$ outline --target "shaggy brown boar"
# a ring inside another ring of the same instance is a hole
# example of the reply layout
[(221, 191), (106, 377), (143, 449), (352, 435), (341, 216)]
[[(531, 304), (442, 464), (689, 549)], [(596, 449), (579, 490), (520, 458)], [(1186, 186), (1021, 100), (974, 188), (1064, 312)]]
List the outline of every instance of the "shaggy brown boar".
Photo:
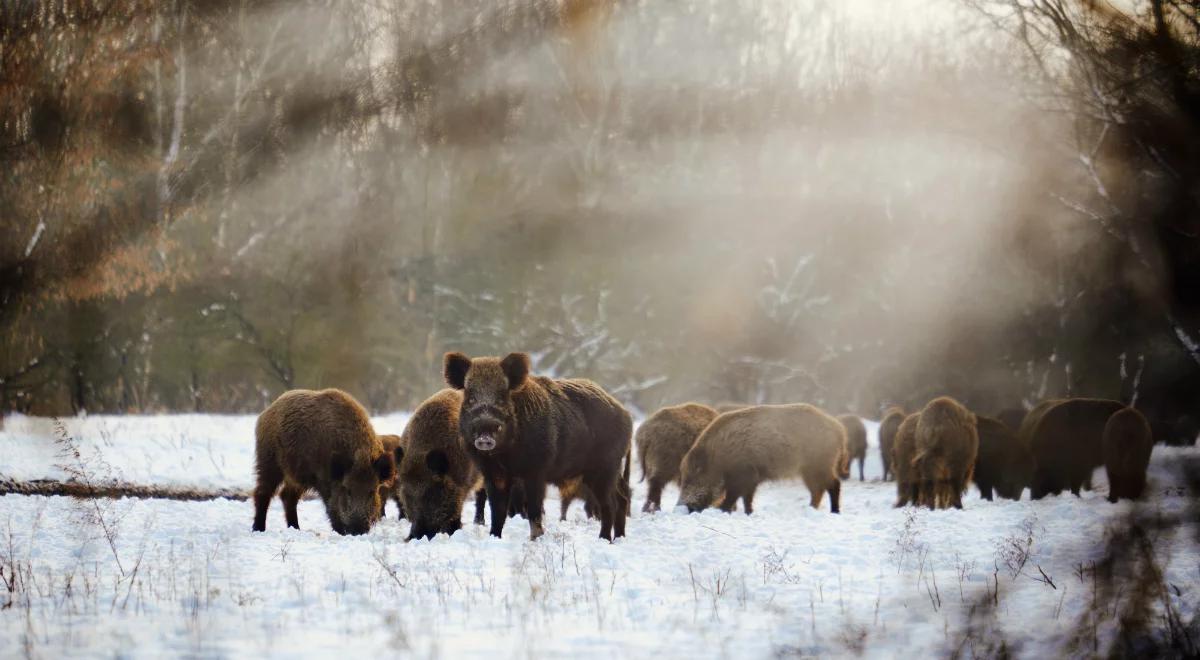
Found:
[(977, 415), (977, 427), (979, 447), (973, 478), (983, 498), (992, 502), (993, 492), (1006, 499), (1019, 500), (1024, 489), (1032, 478), (1033, 464), (1028, 450), (1018, 439), (1015, 431), (1001, 420)]
[(893, 453), (895, 438), (901, 424), (907, 416), (902, 408), (893, 406), (886, 411), (881, 421), (879, 429), (880, 454), (883, 467), (883, 480), (886, 481), (890, 478), (894, 478)]
[(1093, 470), (1103, 464), (1102, 438), (1105, 425), (1111, 415), (1125, 407), (1121, 402), (1111, 400), (1078, 398), (1058, 401), (1048, 406), (1029, 428), (1029, 447), (1036, 463), (1031, 486), (1031, 499), (1040, 499), (1048, 494), (1059, 494), (1066, 489), (1078, 496), (1085, 483), (1089, 483)]
[(520, 479), (524, 485), (531, 540), (543, 534), (543, 514), (546, 483), (561, 487), (569, 480), (579, 477), (598, 501), (602, 539), (623, 536), (628, 513), (632, 418), (626, 409), (598, 385), (585, 379), (555, 379), (530, 375), (530, 361), (526, 353), (512, 353), (502, 359), (493, 357), (470, 358), (460, 353), (447, 353), (443, 364), (447, 384), (464, 392), (459, 421), (460, 434), (467, 452), (483, 474), (491, 512), (491, 534), (501, 536), (509, 504), (509, 492), (513, 479)]
[(644, 479), (648, 481), (648, 495), (642, 511), (651, 512), (660, 510), (662, 491), (666, 484), (678, 480), (682, 459), (702, 432), (718, 415), (715, 409), (701, 404), (687, 403), (660, 409), (640, 425), (635, 435), (635, 443)]
[(961, 498), (972, 476), (979, 446), (975, 415), (951, 397), (939, 397), (929, 402), (920, 412), (915, 432), (916, 453), (912, 461), (918, 484), (918, 501), (930, 508), (962, 507)]
[(1115, 503), (1120, 498), (1139, 499), (1145, 490), (1147, 470), (1153, 446), (1153, 438), (1150, 425), (1142, 413), (1132, 408), (1124, 408), (1111, 415), (1105, 425), (1102, 437), (1103, 457), (1110, 488), (1108, 500)]
[(404, 453), (399, 465), (400, 490), (403, 509), (411, 523), (408, 539), (432, 538), (439, 533), (452, 534), (460, 529), (463, 506), (468, 497), (475, 493), (475, 522), (482, 525), (484, 492), (480, 489), (481, 475), (463, 447), (459, 437), (459, 421), (462, 393), (453, 389), (443, 389), (422, 403), (409, 419), (403, 434)]
[(363, 535), (378, 520), (381, 510), (380, 485), (394, 478), (395, 460), (376, 436), (365, 409), (347, 393), (334, 389), (320, 391), (294, 390), (284, 393), (259, 416), (256, 425), (256, 456), (257, 486), (254, 493), (255, 510), (254, 531), (264, 531), (269, 503), (280, 486), (288, 527), (298, 528), (297, 503), (305, 492), (314, 488), (323, 501), (332, 527), (338, 534)]
[(734, 511), (738, 497), (742, 499), (745, 513), (752, 513), (753, 497), (760, 482), (800, 477), (811, 492), (811, 505), (817, 509), (825, 492), (829, 493), (832, 513), (839, 513), (841, 484), (838, 477), (839, 461), (843, 460), (845, 430), (837, 420), (810, 404), (756, 406), (720, 415), (704, 430), (683, 459), (681, 467), (681, 493), (678, 504), (686, 506), (689, 512), (700, 511), (719, 502), (723, 511)]
[(905, 417), (898, 427), (893, 440), (891, 455), (891, 465), (896, 482), (897, 490), (897, 498), (896, 507), (902, 507), (909, 504), (918, 504), (918, 481), (916, 472), (911, 463), (916, 454), (916, 429), (920, 416), (918, 412)]
[[(400, 487), (399, 480), (394, 476), (392, 480), (380, 483), (380, 495), (381, 501), (380, 518), (386, 517), (386, 499), (392, 499), (396, 504), (398, 511), (398, 518), (403, 519), (405, 515), (400, 496)], [(400, 435), (386, 434), (378, 436), (386, 451), (393, 455), (395, 463), (399, 467), (403, 454), (402, 440)]]
[(837, 418), (842, 424), (846, 431), (847, 435), (848, 463), (857, 459), (859, 469), (860, 481), (864, 481), (864, 465), (867, 446), (867, 432), (865, 426), (859, 417), (852, 415), (842, 415)]

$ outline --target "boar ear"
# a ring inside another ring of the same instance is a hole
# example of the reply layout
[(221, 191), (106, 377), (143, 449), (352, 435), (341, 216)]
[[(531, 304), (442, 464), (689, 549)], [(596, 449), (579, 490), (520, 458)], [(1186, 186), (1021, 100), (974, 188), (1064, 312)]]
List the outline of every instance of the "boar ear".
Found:
[(525, 382), (530, 370), (530, 359), (528, 354), (518, 352), (509, 354), (501, 361), (500, 365), (508, 380), (510, 390), (515, 390), (520, 388)]
[(430, 471), (437, 475), (443, 475), (447, 473), (449, 469), (449, 461), (445, 452), (440, 449), (435, 449), (428, 452), (426, 456), (426, 464)]
[(471, 358), (460, 352), (449, 352), (444, 355), (444, 377), (447, 384), (454, 389), (462, 390), (465, 386), (465, 379), (468, 371), (471, 365)]
[(333, 481), (340, 481), (350, 470), (353, 464), (352, 460), (345, 456), (340, 454), (336, 454), (332, 457), (330, 471), (331, 477)]
[(380, 481), (389, 481), (394, 477), (396, 467), (394, 454), (385, 452), (373, 461), (372, 466)]

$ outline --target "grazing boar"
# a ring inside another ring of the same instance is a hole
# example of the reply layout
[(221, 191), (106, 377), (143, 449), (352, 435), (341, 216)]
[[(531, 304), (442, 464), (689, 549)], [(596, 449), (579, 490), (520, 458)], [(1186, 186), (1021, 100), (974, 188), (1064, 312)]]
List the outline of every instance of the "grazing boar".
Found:
[(1031, 499), (1040, 499), (1048, 494), (1059, 494), (1067, 489), (1078, 496), (1085, 484), (1089, 483), (1093, 470), (1104, 464), (1102, 440), (1105, 425), (1111, 415), (1125, 407), (1121, 402), (1111, 400), (1078, 398), (1051, 402), (1031, 424), (1028, 418), (1034, 415), (1033, 410), (1023, 424), (1023, 431), (1028, 431), (1029, 445), (1035, 464), (1031, 488)]
[(961, 497), (971, 478), (978, 452), (979, 444), (975, 415), (951, 397), (939, 397), (929, 402), (920, 412), (915, 432), (916, 453), (911, 462), (919, 485), (918, 494), (919, 503), (931, 508), (962, 507)]
[(644, 479), (648, 481), (648, 493), (642, 512), (651, 512), (660, 510), (662, 491), (666, 484), (678, 480), (682, 459), (702, 432), (719, 414), (715, 409), (701, 404), (687, 403), (660, 409), (640, 425), (635, 435), (635, 443)]
[(399, 464), (399, 487), (404, 511), (411, 523), (408, 539), (432, 538), (439, 533), (452, 534), (461, 528), (462, 509), (467, 498), (475, 494), (475, 524), (483, 524), (484, 492), (480, 487), (482, 482), (480, 473), (464, 449), (459, 437), (459, 417), (463, 393), (453, 389), (443, 389), (422, 403), (415, 411), (405, 427), (401, 443), (405, 451)]
[(686, 506), (689, 512), (696, 512), (718, 503), (725, 512), (732, 512), (741, 497), (746, 514), (752, 513), (755, 490), (761, 482), (800, 477), (811, 492), (811, 506), (817, 509), (825, 492), (829, 493), (832, 513), (839, 513), (840, 507), (839, 461), (844, 460), (845, 430), (837, 420), (810, 404), (756, 406), (720, 415), (704, 430), (683, 459), (681, 467), (681, 493), (678, 505)]
[[(405, 519), (405, 514), (400, 496), (400, 486), (398, 478), (394, 477), (391, 481), (380, 483), (380, 495), (381, 501), (380, 518), (386, 517), (386, 499), (392, 499), (396, 504), (398, 511), (398, 518)], [(396, 465), (400, 466), (404, 450), (401, 435), (387, 434), (378, 436), (384, 447), (385, 451), (392, 454)]]
[(895, 506), (899, 508), (909, 504), (918, 504), (918, 491), (919, 483), (916, 471), (913, 466), (913, 460), (916, 454), (916, 429), (920, 416), (918, 412), (905, 417), (898, 428), (893, 441), (891, 456), (891, 465), (896, 481), (898, 498)]
[(890, 477), (894, 477), (893, 458), (893, 448), (897, 433), (901, 424), (907, 416), (902, 408), (893, 406), (886, 411), (881, 421), (879, 429), (880, 454), (883, 467), (883, 480), (887, 481)]
[(1147, 470), (1153, 446), (1153, 437), (1150, 425), (1142, 413), (1132, 408), (1124, 408), (1111, 415), (1105, 425), (1102, 437), (1103, 457), (1110, 488), (1108, 500), (1115, 503), (1120, 498), (1139, 499), (1145, 491)]
[(1019, 441), (1014, 430), (1001, 420), (977, 415), (977, 427), (979, 447), (973, 478), (983, 498), (992, 502), (994, 493), (1006, 499), (1019, 500), (1024, 489), (1032, 479), (1033, 465), (1028, 449)]
[(333, 388), (319, 391), (295, 390), (285, 392), (259, 416), (256, 425), (256, 458), (257, 484), (254, 494), (255, 510), (254, 531), (264, 531), (269, 504), (279, 487), (288, 527), (298, 528), (297, 503), (305, 492), (314, 488), (323, 500), (332, 529), (339, 534), (365, 534), (379, 518), (381, 510), (380, 485), (393, 479), (395, 472), (394, 456), (386, 451), (373, 429), (366, 410), (347, 393)]
[(632, 418), (626, 409), (598, 385), (585, 379), (555, 379), (530, 375), (530, 360), (526, 353), (511, 353), (504, 358), (486, 357), (474, 358), (454, 352), (445, 354), (444, 373), (447, 384), (464, 393), (459, 419), (460, 435), (467, 452), (482, 473), (491, 511), (491, 534), (501, 536), (509, 505), (510, 488), (514, 479), (523, 481), (531, 540), (544, 534), (543, 513), (546, 484), (552, 483), (560, 488), (570, 480), (578, 477), (597, 500), (601, 522), (600, 536), (611, 541), (614, 536), (623, 536), (628, 513)]
[(843, 415), (836, 418), (841, 422), (847, 433), (848, 464), (857, 458), (859, 470), (860, 481), (864, 481), (864, 465), (867, 446), (867, 432), (865, 426), (859, 417), (852, 415)]

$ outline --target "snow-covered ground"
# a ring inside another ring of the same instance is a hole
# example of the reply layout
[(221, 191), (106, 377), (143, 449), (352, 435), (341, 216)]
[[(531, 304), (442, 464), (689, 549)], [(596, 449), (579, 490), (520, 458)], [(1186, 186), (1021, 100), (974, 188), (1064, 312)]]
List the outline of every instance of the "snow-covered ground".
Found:
[[(82, 417), (54, 419), (13, 415), (5, 418), (0, 435), (0, 477), (16, 480), (63, 479), (68, 476), (62, 467), (71, 467), (75, 461), (64, 455), (61, 439), (69, 437), (86, 464), (108, 463), (100, 476), (140, 484), (199, 488), (223, 488), (249, 490), (254, 486), (253, 460), (255, 415), (213, 415), (184, 414), (153, 416), (94, 415)], [(381, 434), (402, 432), (409, 414), (398, 413), (373, 418), (374, 427)]]
[[(999, 587), (999, 626), (1025, 657), (1057, 656), (1093, 600), (1093, 580), (1076, 572), (1101, 556), (1104, 533), (1132, 504), (1107, 504), (1102, 470), (1097, 472), (1096, 491), (1035, 502), (983, 502), (973, 488), (962, 511), (893, 510), (894, 486), (876, 481), (881, 471), (873, 436), (866, 482), (846, 481), (841, 516), (807, 507), (807, 492), (800, 484), (770, 484), (759, 490), (755, 514), (634, 514), (626, 538), (609, 545), (577, 504), (566, 523), (554, 520), (558, 501), (548, 498), (548, 534), (531, 544), (524, 520), (511, 520), (501, 541), (469, 523), (455, 536), (404, 544), (408, 524), (390, 517), (363, 537), (339, 537), (331, 532), (319, 501), (300, 503), (300, 531), (284, 529), (282, 508), (274, 502), (265, 535), (249, 532), (253, 507), (249, 502), (81, 501), (58, 497), (0, 496), (0, 588), (0, 615), (0, 656), (302, 656), (402, 652), (418, 656), (579, 656), (741, 657), (865, 655), (883, 657), (940, 655), (959, 645), (970, 608)], [(165, 417), (98, 417), (66, 421), (66, 432), (91, 456), (99, 455), (122, 478), (141, 483), (227, 487), (251, 485), (253, 417), (169, 416)], [(0, 478), (61, 477), (54, 427), (46, 420), (14, 417), (0, 433)], [(1160, 542), (1171, 598), (1187, 620), (1195, 616), (1200, 558), (1188, 527)], [(1144, 506), (1176, 514), (1188, 503), (1172, 485), (1172, 465), (1198, 450), (1155, 448), (1150, 498)], [(377, 419), (380, 432), (400, 431), (404, 417)], [(1097, 628), (1101, 649), (1115, 622), (1108, 619)], [(635, 512), (644, 501), (645, 487), (635, 483)], [(678, 491), (669, 487), (663, 503), (673, 503)]]

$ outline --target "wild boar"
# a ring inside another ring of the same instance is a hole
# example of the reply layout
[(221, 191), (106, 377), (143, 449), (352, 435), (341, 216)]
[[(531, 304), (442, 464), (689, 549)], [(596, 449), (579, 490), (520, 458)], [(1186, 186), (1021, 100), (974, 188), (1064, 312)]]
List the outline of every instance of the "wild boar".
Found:
[(704, 430), (684, 458), (681, 467), (681, 491), (679, 502), (691, 512), (700, 511), (719, 502), (723, 511), (732, 512), (741, 497), (746, 514), (753, 512), (753, 497), (760, 482), (800, 477), (810, 491), (812, 507), (818, 508), (824, 493), (829, 492), (832, 513), (840, 512), (840, 489), (839, 468), (845, 452), (845, 430), (838, 420), (809, 404), (755, 406), (720, 415)]
[(445, 354), (444, 373), (447, 384), (464, 393), (459, 419), (461, 437), (467, 452), (482, 473), (492, 515), (491, 534), (501, 536), (509, 504), (509, 493), (513, 479), (520, 479), (524, 485), (531, 540), (544, 534), (543, 517), (546, 483), (562, 487), (568, 480), (580, 477), (597, 500), (601, 522), (600, 536), (611, 541), (614, 536), (623, 536), (628, 513), (632, 418), (626, 409), (598, 385), (585, 379), (555, 379), (530, 375), (530, 360), (526, 353), (511, 353), (503, 358), (487, 357), (473, 358), (454, 352)]
[(867, 432), (865, 426), (859, 417), (852, 415), (843, 415), (836, 418), (841, 422), (847, 433), (848, 461), (858, 460), (860, 481), (864, 481), (864, 465), (867, 446)]
[(979, 447), (975, 415), (951, 397), (939, 397), (929, 402), (920, 413), (915, 432), (915, 455), (912, 460), (918, 483), (918, 501), (930, 508), (962, 507), (962, 495), (971, 479)]
[[(1034, 475), (1031, 486), (1031, 499), (1040, 499), (1048, 494), (1058, 494), (1067, 489), (1078, 496), (1084, 485), (1089, 483), (1094, 469), (1104, 464), (1102, 445), (1103, 431), (1110, 416), (1125, 407), (1121, 402), (1109, 400), (1076, 398), (1058, 401), (1046, 407), (1029, 430), (1029, 446), (1035, 462)], [(1023, 429), (1029, 421), (1027, 416)]]
[(1150, 424), (1140, 412), (1132, 408), (1124, 408), (1111, 415), (1105, 424), (1102, 439), (1104, 462), (1109, 482), (1108, 500), (1115, 503), (1120, 498), (1139, 499), (1145, 490), (1147, 470), (1154, 443)]
[(886, 481), (890, 478), (895, 478), (892, 457), (896, 435), (901, 424), (907, 416), (903, 409), (894, 406), (887, 409), (881, 421), (879, 432), (880, 452), (883, 468), (883, 480)]
[(660, 509), (662, 491), (666, 484), (678, 480), (682, 459), (702, 432), (718, 415), (717, 411), (705, 405), (692, 403), (661, 408), (640, 425), (635, 435), (635, 443), (644, 479), (649, 482), (646, 502), (642, 510), (647, 513)]
[(324, 502), (331, 526), (338, 534), (365, 534), (378, 519), (381, 511), (380, 484), (390, 481), (395, 473), (394, 456), (386, 451), (374, 431), (365, 409), (347, 393), (336, 389), (318, 390), (292, 390), (283, 394), (259, 416), (256, 425), (256, 458), (257, 484), (254, 494), (255, 510), (254, 531), (264, 531), (269, 504), (279, 487), (288, 527), (298, 528), (297, 503), (306, 491), (315, 489)]

